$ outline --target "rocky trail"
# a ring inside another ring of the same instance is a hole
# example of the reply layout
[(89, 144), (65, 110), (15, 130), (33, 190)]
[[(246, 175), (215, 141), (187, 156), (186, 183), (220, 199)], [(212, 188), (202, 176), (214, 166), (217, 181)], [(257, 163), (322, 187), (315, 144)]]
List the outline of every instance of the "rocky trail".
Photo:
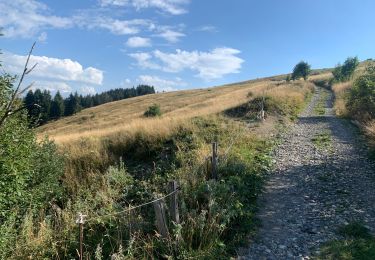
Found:
[[(375, 232), (375, 166), (373, 162), (367, 159), (367, 149), (355, 127), (345, 120), (335, 117), (332, 110), (333, 102), (332, 93), (318, 87), (309, 105), (301, 115), (297, 123), (283, 137), (282, 143), (275, 152), (275, 166), (269, 177), (263, 194), (259, 199), (259, 208), (258, 217), (261, 222), (258, 234), (250, 244), (249, 248), (242, 250), (239, 259), (309, 259), (318, 252), (321, 245), (329, 240), (341, 238), (337, 231), (340, 226), (359, 220), (373, 232)], [(323, 112), (317, 113), (320, 105)]]

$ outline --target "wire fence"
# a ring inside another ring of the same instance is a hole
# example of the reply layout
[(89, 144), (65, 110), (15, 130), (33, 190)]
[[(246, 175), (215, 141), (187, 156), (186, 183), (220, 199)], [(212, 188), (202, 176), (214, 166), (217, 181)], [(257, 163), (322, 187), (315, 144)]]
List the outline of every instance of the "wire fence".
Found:
[[(129, 236), (131, 236), (133, 223), (131, 212), (150, 205), (154, 205), (156, 224), (159, 234), (165, 238), (169, 238), (168, 223), (166, 216), (164, 205), (166, 199), (170, 198), (171, 202), (169, 209), (169, 213), (174, 221), (178, 223), (179, 221), (178, 201), (177, 196), (181, 190), (176, 181), (171, 181), (172, 189), (167, 194), (149, 201), (140, 204), (135, 206), (130, 205), (123, 210), (112, 213), (89, 217), (89, 216), (79, 213), (76, 222), (79, 226), (80, 234), (79, 250), (76, 250), (80, 260), (83, 259), (84, 249), (83, 233), (84, 229), (84, 224), (105, 218), (120, 216), (128, 213)], [(201, 172), (208, 171), (205, 173), (209, 174), (208, 179), (213, 179), (217, 180), (218, 162), (225, 163), (228, 158), (230, 153), (239, 137), (244, 132), (239, 130), (235, 135), (232, 135), (224, 152), (219, 155), (217, 142), (212, 142), (212, 154), (205, 156), (203, 162), (193, 167), (192, 174), (198, 174)]]

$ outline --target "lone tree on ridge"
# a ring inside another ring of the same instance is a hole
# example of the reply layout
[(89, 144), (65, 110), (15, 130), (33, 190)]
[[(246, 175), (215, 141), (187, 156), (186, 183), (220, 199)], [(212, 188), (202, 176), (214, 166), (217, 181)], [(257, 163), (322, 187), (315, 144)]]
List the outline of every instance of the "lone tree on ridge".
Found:
[(298, 79), (302, 77), (305, 79), (303, 80), (307, 80), (308, 77), (311, 72), (311, 66), (306, 62), (305, 61), (301, 61), (294, 67), (293, 72), (291, 77), (293, 81), (294, 80)]

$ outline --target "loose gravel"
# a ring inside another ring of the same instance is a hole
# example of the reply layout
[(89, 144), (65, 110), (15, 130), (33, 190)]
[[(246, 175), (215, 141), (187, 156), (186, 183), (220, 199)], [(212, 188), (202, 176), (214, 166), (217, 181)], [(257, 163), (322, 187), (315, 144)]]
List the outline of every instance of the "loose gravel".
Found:
[[(264, 192), (259, 199), (259, 210), (258, 217), (261, 222), (261, 226), (256, 237), (250, 243), (249, 248), (241, 250), (238, 259), (309, 259), (319, 252), (320, 245), (332, 239), (341, 239), (336, 229), (353, 221), (362, 221), (374, 234), (375, 230), (375, 164), (367, 158), (367, 148), (360, 136), (357, 129), (345, 120), (335, 117), (332, 109), (333, 101), (333, 96), (331, 92), (325, 95), (321, 94), (326, 90), (316, 87), (316, 91), (309, 105), (301, 115), (297, 123), (282, 138), (282, 144), (275, 150), (275, 167), (266, 183)], [(314, 109), (322, 97), (326, 97), (326, 115), (314, 115)], [(325, 145), (319, 146), (312, 141), (314, 137), (328, 132), (330, 137)]]

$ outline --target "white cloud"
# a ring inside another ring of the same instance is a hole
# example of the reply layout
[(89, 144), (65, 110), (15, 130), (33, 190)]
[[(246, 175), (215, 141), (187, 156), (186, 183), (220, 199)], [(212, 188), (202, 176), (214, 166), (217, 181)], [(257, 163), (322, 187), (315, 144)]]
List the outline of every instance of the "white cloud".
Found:
[(131, 88), (132, 86), (132, 81), (128, 78), (125, 79), (120, 82), (120, 87), (123, 88)]
[(180, 38), (186, 36), (185, 34), (178, 31), (175, 31), (169, 28), (165, 28), (160, 30), (162, 31), (155, 36), (157, 36), (163, 38), (169, 42), (171, 43), (175, 43), (179, 41)]
[(177, 90), (178, 87), (182, 87), (188, 85), (183, 80), (177, 77), (175, 80), (171, 80), (163, 79), (157, 76), (147, 75), (140, 75), (137, 79), (137, 81), (141, 84), (145, 84), (150, 85), (155, 87), (157, 91), (161, 92), (162, 91), (172, 91)]
[(116, 35), (128, 35), (137, 34), (144, 29), (148, 29), (152, 26), (152, 22), (148, 20), (144, 19), (139, 19), (123, 20), (115, 19), (111, 17), (105, 16), (101, 13), (97, 11), (83, 10), (72, 18), (77, 26), (84, 28), (91, 29), (105, 29)]
[[(96, 68), (90, 67), (84, 68), (79, 62), (68, 59), (62, 59), (54, 58), (43, 56), (36, 56), (32, 55), (30, 59), (30, 66), (37, 63), (36, 67), (30, 75), (33, 77), (53, 79), (56, 80), (73, 81), (94, 84), (101, 85), (103, 80), (103, 71)], [(18, 74), (21, 73), (27, 57), (6, 52), (3, 54), (4, 60), (3, 64), (6, 70), (12, 73)]]
[(133, 58), (137, 61), (137, 65), (142, 68), (155, 69), (161, 69), (161, 67), (159, 65), (152, 62), (151, 63), (152, 56), (150, 53), (144, 52), (139, 52), (137, 53), (132, 53), (128, 54), (129, 56)]
[(130, 37), (126, 43), (127, 46), (132, 48), (149, 47), (151, 46), (151, 42), (149, 38), (137, 37)]
[(62, 93), (67, 93), (72, 92), (72, 88), (67, 84), (63, 82), (44, 81), (36, 81), (32, 88), (33, 90), (40, 89), (44, 90), (42, 89), (48, 90), (52, 92), (56, 92), (59, 91)]
[(47, 36), (48, 37), (46, 32), (43, 32), (39, 35), (38, 40), (39, 42), (43, 43), (47, 40)]
[(138, 10), (144, 9), (147, 8), (155, 8), (164, 12), (167, 13), (174, 15), (180, 15), (185, 13), (188, 11), (183, 7), (188, 4), (189, 4), (190, 0), (99, 0), (101, 6), (132, 6)]
[(217, 28), (215, 26), (209, 25), (205, 25), (200, 27), (196, 30), (198, 31), (207, 32), (218, 32)]
[(175, 50), (177, 51), (174, 53), (167, 53), (157, 50), (151, 53), (137, 53), (129, 54), (129, 56), (137, 60), (138, 67), (162, 70), (166, 72), (172, 72), (176, 73), (188, 69), (197, 72), (196, 76), (206, 80), (210, 80), (220, 78), (227, 74), (238, 73), (244, 60), (236, 56), (240, 53), (240, 51), (232, 48), (223, 47), (221, 48), (216, 48), (208, 52)]
[(95, 95), (97, 93), (94, 87), (86, 86), (84, 86), (80, 88), (80, 92), (84, 95)]
[(0, 25), (3, 29), (2, 31), (5, 37), (17, 37), (26, 38), (33, 37), (43, 30), (50, 28), (67, 28), (73, 25), (72, 19), (51, 15), (50, 16), (48, 7), (44, 4), (33, 0), (14, 0), (10, 1), (0, 1)]

